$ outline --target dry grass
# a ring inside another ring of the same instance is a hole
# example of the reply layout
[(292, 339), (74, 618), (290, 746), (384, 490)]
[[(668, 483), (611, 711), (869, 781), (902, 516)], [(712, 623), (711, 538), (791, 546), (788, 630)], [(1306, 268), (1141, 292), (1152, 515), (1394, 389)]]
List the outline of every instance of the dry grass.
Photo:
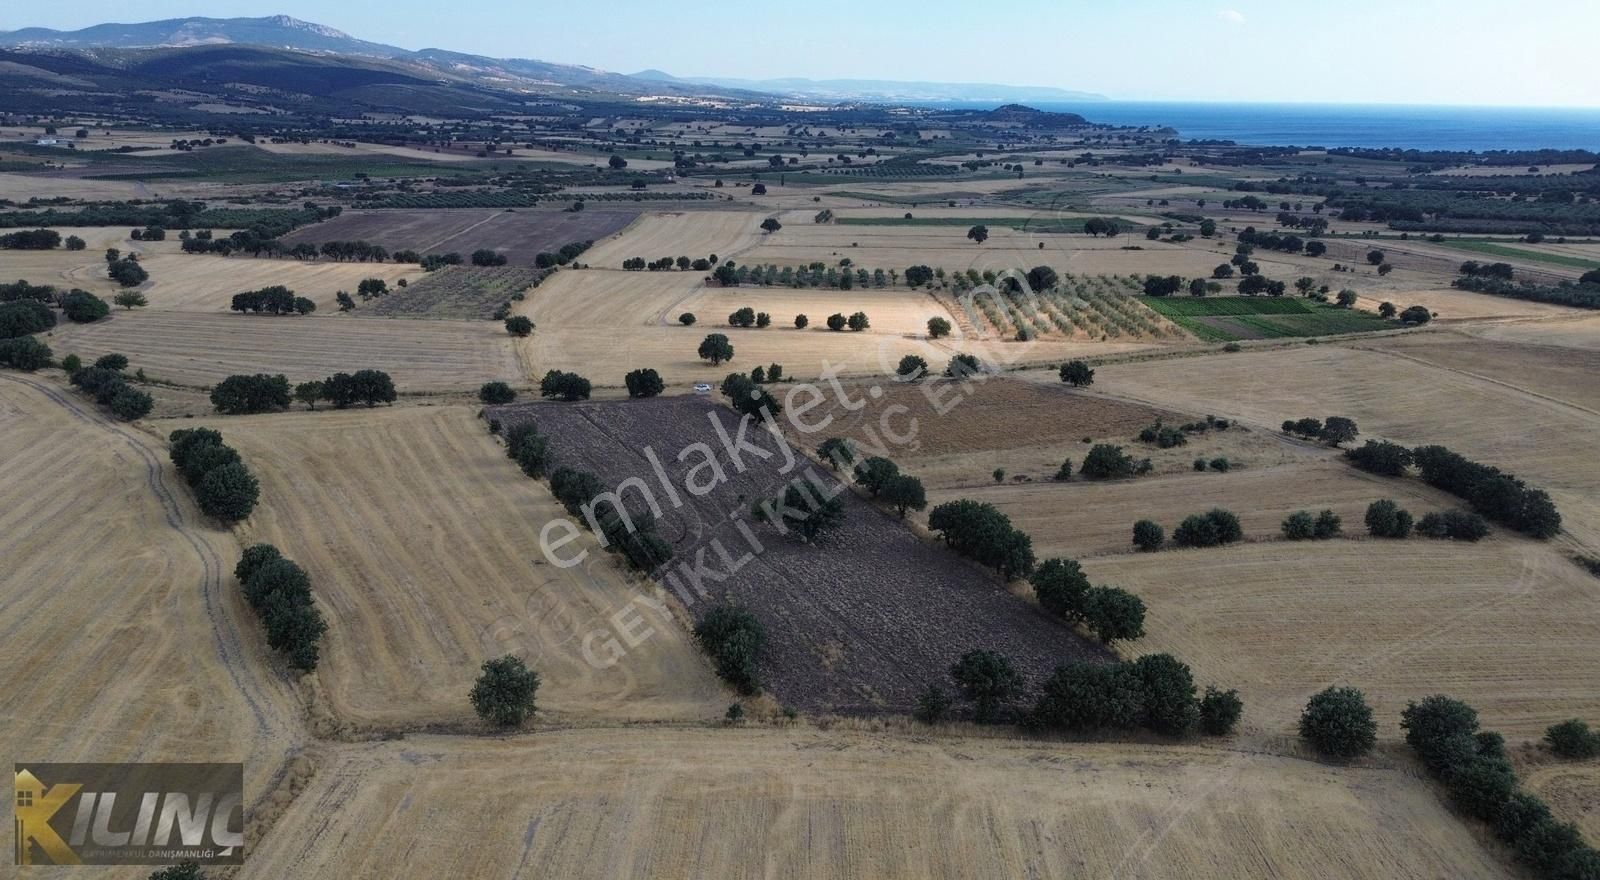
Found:
[(142, 262), (151, 276), (144, 290), (151, 310), (228, 312), (233, 294), (275, 285), (282, 285), (316, 302), (319, 312), (336, 312), (335, 292), (343, 291), (355, 296), (360, 281), (369, 278), (382, 278), (393, 290), (401, 278), (412, 284), (427, 275), (417, 265), (390, 263), (347, 263), (328, 261), (303, 262), (296, 260), (240, 258), (175, 253), (153, 255)]
[(715, 253), (723, 260), (742, 253), (760, 240), (764, 234), (759, 225), (767, 214), (745, 211), (696, 211), (645, 214), (618, 233), (599, 241), (579, 259), (595, 267), (620, 269), (623, 261), (635, 257), (644, 257), (647, 261), (665, 257), (688, 256), (694, 260)]
[[(404, 725), (471, 721), (467, 695), (483, 661), (513, 652), (542, 675), (541, 715), (557, 719), (714, 718), (729, 701), (684, 629), (661, 609), (638, 602), (648, 595), (624, 580), (607, 553), (593, 552), (590, 564), (565, 571), (545, 562), (539, 551), (540, 528), (564, 514), (544, 486), (523, 476), (468, 408), (401, 408), (374, 412), (305, 413), (232, 420), (222, 427), (263, 483), (261, 503), (247, 530), (249, 540), (270, 542), (308, 569), (330, 626), (318, 675), (338, 717), (361, 724)], [(598, 669), (585, 659), (586, 646), (597, 660), (610, 659), (604, 642), (620, 637), (614, 614), (656, 632), (614, 666)]]
[(1343, 415), (1356, 419), (1364, 434), (1414, 445), (1439, 442), (1476, 460), (1501, 467), (1549, 491), (1563, 513), (1565, 530), (1591, 548), (1600, 548), (1600, 471), (1592, 454), (1592, 439), (1600, 428), (1600, 415), (1580, 404), (1566, 402), (1542, 390), (1521, 386), (1517, 375), (1503, 376), (1504, 384), (1488, 381), (1473, 372), (1429, 365), (1383, 351), (1324, 345), (1100, 367), (1096, 388), (1161, 406), (1211, 412), (1271, 429), (1289, 417)]
[(59, 325), (47, 341), (59, 356), (75, 352), (86, 360), (111, 352), (120, 352), (155, 379), (189, 385), (211, 385), (234, 373), (283, 373), (293, 382), (324, 378), (335, 372), (372, 368), (390, 372), (400, 392), (474, 389), (490, 379), (513, 380), (520, 375), (507, 333), (500, 326), (485, 321), (402, 321), (333, 315), (283, 316), (116, 310), (111, 318), (87, 325)]
[[(1536, 346), (1548, 346), (1563, 349), (1600, 350), (1600, 316), (1586, 316), (1560, 320), (1474, 327), (1464, 331), (1478, 337)], [(1563, 352), (1549, 352), (1551, 358), (1565, 357)]]
[[(1225, 440), (1225, 434), (1199, 438), (1178, 450), (1177, 472), (1129, 480), (1098, 482), (1078, 478), (1066, 483), (1047, 482), (1049, 474), (1034, 474), (1038, 482), (970, 486), (935, 492), (929, 506), (960, 497), (992, 503), (1033, 538), (1035, 551), (1041, 556), (1084, 557), (1131, 551), (1131, 525), (1141, 519), (1153, 519), (1170, 534), (1184, 517), (1220, 506), (1238, 513), (1247, 540), (1277, 541), (1283, 519), (1295, 511), (1332, 509), (1342, 518), (1347, 534), (1365, 534), (1363, 519), (1367, 505), (1381, 498), (1393, 498), (1415, 515), (1456, 506), (1449, 498), (1417, 482), (1396, 483), (1367, 475), (1337, 462), (1300, 461), (1244, 470), (1194, 472), (1188, 463), (1195, 457), (1212, 458), (1222, 452), (1213, 442)], [(1127, 450), (1137, 457), (1151, 451), (1133, 443)], [(1282, 553), (1291, 557), (1302, 544), (1284, 544)], [(1074, 451), (1074, 465), (1081, 463), (1082, 451)], [(986, 478), (987, 474), (976, 470), (969, 477)], [(1382, 545), (1368, 545), (1373, 553)]]
[(1256, 543), (1208, 550), (1174, 550), (1089, 560), (1085, 567), (1095, 582), (1120, 585), (1139, 594), (1147, 603), (1146, 638), (1127, 647), (1133, 653), (1170, 652), (1191, 664), (1200, 682), (1238, 688), (1246, 706), (1245, 727), (1273, 734), (1290, 734), (1308, 697), (1331, 684), (1361, 687), (1380, 722), (1380, 738), (1399, 739), (1398, 716), (1408, 701), (1443, 692), (1476, 706), (1488, 727), (1513, 736), (1536, 736), (1556, 720), (1600, 715), (1600, 696), (1590, 684), (1600, 675), (1600, 656), (1591, 647), (1600, 614), (1600, 582), (1548, 548), (1524, 540), (1494, 539), (1474, 545), (1417, 538), (1401, 543), (1361, 540)]
[(1593, 762), (1580, 763), (1563, 761), (1521, 769), (1523, 787), (1546, 800), (1557, 818), (1578, 825), (1589, 843), (1600, 839), (1600, 764)]
[(203, 523), (166, 459), (166, 449), (135, 428), (104, 422), (94, 407), (54, 378), (0, 374), (0, 442), (7, 454), (0, 486), (0, 602), (5, 611), (0, 631), (6, 647), (0, 654), (0, 728), (14, 761), (243, 761), (252, 809), (289, 752), (303, 745), (299, 702), (268, 655), (247, 608), (220, 573), (233, 567), (239, 551), (230, 534)]
[(457, 873), (473, 876), (533, 874), (563, 878), (700, 877), (846, 878), (1011, 877), (1133, 877), (1163, 880), (1198, 877), (1369, 878), (1502, 878), (1507, 872), (1415, 777), (1394, 770), (1330, 768), (1291, 759), (1179, 747), (1038, 744), (964, 739), (913, 740), (841, 731), (757, 730), (555, 731), (526, 738), (466, 741), (434, 737), (342, 748), (329, 755), (296, 809), (248, 859), (240, 877), (278, 877), (292, 873), (360, 878)]

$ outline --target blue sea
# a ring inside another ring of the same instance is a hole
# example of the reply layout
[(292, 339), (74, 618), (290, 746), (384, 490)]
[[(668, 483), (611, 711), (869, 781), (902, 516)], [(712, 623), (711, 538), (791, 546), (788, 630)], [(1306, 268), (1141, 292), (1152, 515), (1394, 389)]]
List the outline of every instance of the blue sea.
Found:
[(1097, 101), (1067, 104), (1037, 103), (1038, 109), (1079, 113), (1092, 122), (1122, 125), (1170, 126), (1178, 130), (1182, 139), (1223, 139), (1253, 145), (1398, 148), (1429, 150), (1514, 150), (1548, 148), (1600, 150), (1600, 109), (1308, 104), (1184, 103), (1119, 101)]

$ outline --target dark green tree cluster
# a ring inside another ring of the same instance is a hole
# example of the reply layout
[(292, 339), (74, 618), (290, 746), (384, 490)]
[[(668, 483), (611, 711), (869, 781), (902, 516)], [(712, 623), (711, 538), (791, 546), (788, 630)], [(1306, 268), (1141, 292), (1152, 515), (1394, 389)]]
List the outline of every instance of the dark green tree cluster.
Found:
[(508, 383), (501, 381), (485, 382), (480, 388), (478, 395), (481, 402), (488, 405), (502, 405), (512, 403), (516, 397), (516, 392)]
[(1472, 461), (1441, 446), (1420, 446), (1412, 451), (1412, 458), (1424, 482), (1464, 499), (1481, 515), (1521, 533), (1540, 539), (1552, 538), (1561, 530), (1561, 517), (1549, 495), (1545, 491), (1529, 487), (1519, 479), (1494, 467)]
[(535, 424), (531, 420), (516, 423), (504, 432), (508, 457), (517, 462), (518, 466), (528, 477), (537, 479), (543, 477), (550, 462), (549, 439), (538, 432)]
[(1137, 437), (1140, 442), (1156, 445), (1159, 449), (1167, 449), (1187, 444), (1187, 434), (1181, 428), (1163, 424), (1159, 419), (1157, 422), (1142, 429)]
[(1146, 729), (1167, 737), (1186, 737), (1199, 730), (1212, 735), (1230, 734), (1243, 710), (1236, 692), (1208, 689), (1203, 697), (1197, 694), (1190, 667), (1168, 654), (1151, 654), (1132, 662), (1110, 663), (1079, 662), (1061, 666), (1047, 679), (1024, 723), (1034, 729), (1081, 733)]
[(93, 366), (70, 371), (69, 381), (85, 393), (93, 397), (98, 405), (107, 407), (118, 418), (124, 421), (131, 421), (147, 415), (153, 406), (153, 400), (148, 394), (133, 387), (127, 380), (123, 372), (127, 365), (127, 359), (121, 355), (107, 355), (97, 360)]
[(61, 306), (64, 316), (76, 323), (90, 323), (106, 317), (110, 311), (110, 305), (93, 294), (83, 290), (73, 289), (61, 298)]
[(59, 246), (62, 240), (60, 233), (50, 229), (34, 229), (21, 231), (0, 235), (0, 249), (45, 250), (50, 250)]
[(625, 376), (625, 385), (630, 397), (638, 398), (653, 397), (663, 393), (665, 386), (659, 374), (654, 368), (644, 368), (630, 371)]
[(227, 522), (243, 520), (253, 511), (259, 497), (259, 484), (235, 451), (223, 443), (220, 433), (208, 428), (178, 429), (169, 435), (170, 457), (180, 473), (193, 490), (201, 510), (208, 515)]
[(535, 325), (527, 316), (517, 315), (505, 318), (504, 325), (509, 334), (519, 337), (526, 337), (534, 331)]
[(41, 301), (20, 299), (19, 300), (0, 303), (0, 339), (12, 339), (46, 331), (54, 327), (56, 322), (53, 311)]
[(1149, 471), (1149, 460), (1137, 461), (1123, 451), (1122, 447), (1111, 444), (1095, 444), (1085, 457), (1079, 468), (1080, 475), (1088, 479), (1115, 479), (1131, 477)]
[(1231, 512), (1221, 508), (1215, 508), (1208, 512), (1186, 517), (1174, 531), (1172, 537), (1174, 545), (1183, 548), (1200, 548), (1220, 546), (1236, 542), (1242, 539), (1242, 529), (1237, 516)]
[(754, 694), (760, 689), (759, 666), (761, 651), (765, 638), (764, 626), (747, 609), (733, 605), (720, 605), (708, 611), (695, 627), (696, 638), (711, 657), (716, 673), (744, 694)]
[(1434, 695), (1408, 705), (1402, 714), (1401, 724), (1407, 742), (1432, 774), (1444, 784), (1458, 808), (1485, 822), (1535, 876), (1547, 880), (1589, 880), (1600, 875), (1600, 852), (1586, 844), (1578, 827), (1558, 821), (1542, 798), (1522, 790), (1505, 751), (1503, 737), (1494, 732), (1480, 730), (1476, 711), (1466, 703), (1441, 695)]
[(1326, 509), (1315, 515), (1308, 511), (1297, 511), (1286, 518), (1280, 526), (1284, 537), (1290, 540), (1324, 540), (1338, 537), (1342, 531), (1342, 522), (1340, 517), (1331, 510)]
[(31, 372), (49, 366), (52, 360), (53, 353), (47, 345), (32, 336), (20, 336), (16, 338), (0, 338), (0, 365), (26, 372)]
[(1413, 516), (1389, 498), (1371, 502), (1364, 517), (1368, 533), (1375, 537), (1399, 539), (1407, 538), (1411, 534), (1414, 524)]
[(1363, 446), (1344, 451), (1345, 458), (1358, 468), (1380, 475), (1394, 477), (1404, 476), (1412, 461), (1412, 451), (1405, 446), (1385, 441), (1368, 440)]
[(541, 397), (571, 402), (589, 399), (592, 387), (590, 381), (575, 373), (550, 369), (540, 381), (540, 391)]
[(535, 266), (539, 268), (549, 268), (566, 265), (586, 251), (592, 246), (593, 241), (582, 241), (580, 242), (571, 242), (558, 248), (556, 252), (541, 252), (535, 256)]
[[(909, 510), (923, 510), (926, 506), (926, 494), (924, 485), (920, 479), (900, 472), (898, 466), (889, 459), (873, 456), (854, 465), (855, 481), (869, 492), (873, 498), (895, 510), (903, 520)], [(830, 449), (823, 455), (831, 457), (834, 450)], [(836, 441), (825, 441), (825, 445)]]
[(511, 728), (520, 726), (537, 711), (536, 698), (541, 681), (537, 672), (528, 669), (522, 659), (511, 654), (483, 662), (480, 675), (469, 694), (469, 700), (479, 718), (498, 727)]
[(929, 528), (940, 533), (947, 547), (962, 555), (994, 569), (1007, 579), (1026, 576), (1032, 572), (1035, 560), (1030, 537), (1013, 526), (1008, 517), (992, 505), (967, 499), (960, 499), (935, 506), (929, 516)]
[(291, 405), (291, 389), (286, 377), (282, 375), (255, 374), (229, 376), (211, 390), (210, 399), (216, 412), (231, 415), (262, 413), (285, 410)]
[(1587, 760), (1600, 756), (1600, 732), (1591, 730), (1587, 723), (1578, 719), (1570, 719), (1550, 726), (1545, 733), (1545, 741), (1553, 753), (1560, 757), (1572, 760)]
[(764, 421), (770, 417), (775, 417), (782, 412), (782, 406), (766, 388), (756, 383), (749, 374), (731, 373), (722, 382), (720, 388), (721, 393), (728, 398), (729, 404), (736, 412), (759, 421)]
[(1330, 687), (1310, 698), (1298, 723), (1300, 734), (1320, 753), (1329, 757), (1348, 760), (1366, 754), (1375, 746), (1377, 725), (1361, 691), (1346, 687)]
[(281, 285), (276, 285), (256, 290), (238, 293), (232, 297), (230, 310), (243, 313), (261, 313), (277, 315), (297, 314), (306, 315), (316, 310), (316, 304), (308, 298), (296, 296), (293, 291)]
[(755, 515), (758, 520), (769, 522), (785, 530), (792, 529), (808, 542), (842, 526), (846, 518), (844, 504), (838, 494), (830, 494), (806, 479), (798, 478), (788, 483), (778, 497), (757, 505)]
[(1085, 387), (1093, 384), (1095, 371), (1084, 360), (1072, 360), (1060, 366), (1058, 374), (1061, 381), (1076, 387)]
[(1476, 542), (1487, 536), (1490, 531), (1487, 522), (1480, 515), (1464, 510), (1451, 510), (1440, 512), (1431, 512), (1422, 516), (1415, 526), (1415, 533), (1429, 538)]
[(284, 653), (292, 667), (307, 672), (314, 670), (318, 664), (320, 640), (326, 630), (326, 624), (313, 601), (309, 576), (300, 566), (285, 558), (272, 545), (258, 544), (246, 549), (234, 571), (247, 601), (259, 616), (265, 628), (269, 646)]
[(1127, 641), (1144, 637), (1145, 604), (1138, 596), (1116, 587), (1092, 586), (1076, 560), (1053, 558), (1038, 565), (1029, 578), (1041, 607), (1071, 624), (1083, 624), (1103, 642)]
[(132, 254), (119, 259), (108, 260), (107, 269), (109, 277), (123, 287), (135, 287), (148, 280), (148, 273), (139, 262), (136, 255)]
[(397, 393), (391, 377), (384, 371), (365, 369), (352, 374), (337, 373), (322, 381), (322, 399), (327, 400), (335, 409), (343, 409), (360, 403), (372, 408), (379, 403), (393, 403), (397, 398)]
[(1322, 442), (1334, 447), (1355, 440), (1359, 433), (1356, 423), (1347, 417), (1331, 416), (1324, 420), (1309, 418), (1283, 422), (1281, 427), (1284, 433)]

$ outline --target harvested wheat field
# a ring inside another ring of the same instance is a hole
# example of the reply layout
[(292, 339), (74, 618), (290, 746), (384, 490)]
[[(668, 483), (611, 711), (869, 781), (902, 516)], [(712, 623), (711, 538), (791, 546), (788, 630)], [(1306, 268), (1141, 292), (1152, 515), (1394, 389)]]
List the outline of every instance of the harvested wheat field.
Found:
[(283, 373), (293, 382), (321, 379), (333, 373), (370, 368), (389, 372), (400, 392), (474, 389), (490, 379), (514, 380), (520, 374), (505, 330), (485, 321), (400, 321), (339, 316), (284, 316), (117, 310), (110, 318), (88, 325), (58, 325), (48, 342), (59, 354), (76, 353), (87, 360), (112, 351), (124, 354), (154, 379), (188, 385), (212, 385), (235, 373)]
[(1572, 317), (1559, 320), (1501, 324), (1473, 327), (1464, 331), (1478, 337), (1537, 346), (1547, 346), (1564, 349), (1600, 350), (1600, 316), (1582, 316), (1568, 312)]
[(465, 257), (480, 249), (495, 250), (505, 256), (511, 265), (532, 266), (539, 252), (554, 251), (569, 243), (599, 240), (627, 226), (638, 215), (626, 210), (596, 210), (579, 212), (525, 209), (390, 209), (346, 212), (330, 220), (300, 228), (281, 238), (285, 244), (363, 240), (384, 246), (391, 251), (409, 249), (425, 254), (457, 253)]
[(142, 289), (152, 310), (228, 312), (233, 294), (278, 285), (286, 286), (298, 296), (312, 299), (320, 312), (336, 312), (335, 292), (343, 291), (354, 296), (362, 279), (382, 278), (392, 290), (402, 278), (412, 284), (428, 275), (416, 265), (407, 264), (318, 261), (307, 262), (289, 259), (261, 259), (175, 253), (154, 255), (142, 261), (151, 278)]
[[(704, 284), (704, 272), (638, 272), (595, 268), (584, 270), (560, 269), (513, 307), (513, 313), (530, 316), (541, 332), (584, 327), (626, 332), (637, 326), (678, 326), (677, 316), (685, 311), (683, 307)], [(710, 323), (712, 315), (700, 316)]]
[(1414, 775), (1392, 769), (1336, 768), (1288, 758), (1180, 747), (1021, 743), (1001, 740), (913, 739), (843, 731), (633, 729), (628, 731), (554, 731), (498, 741), (414, 737), (405, 742), (342, 746), (323, 757), (309, 789), (242, 869), (242, 878), (276, 878), (291, 873), (358, 878), (445, 875), (582, 878), (704, 877), (739, 878), (1115, 877), (1182, 880), (1198, 876), (1304, 878), (1503, 878), (1507, 871)]
[(1356, 420), (1365, 436), (1386, 438), (1411, 446), (1438, 442), (1482, 463), (1498, 466), (1549, 492), (1563, 514), (1563, 528), (1589, 547), (1600, 548), (1600, 466), (1593, 460), (1593, 438), (1600, 429), (1600, 413), (1544, 394), (1486, 380), (1463, 372), (1365, 348), (1326, 345), (1105, 366), (1097, 372), (1095, 388), (1160, 406), (1185, 407), (1243, 419), (1257, 427), (1271, 429), (1290, 417), (1344, 415)]
[(1525, 300), (1451, 289), (1419, 289), (1416, 285), (1392, 286), (1384, 282), (1365, 282), (1354, 285), (1359, 295), (1356, 307), (1375, 312), (1383, 302), (1390, 302), (1400, 309), (1420, 305), (1435, 313), (1441, 322), (1454, 322), (1468, 320), (1571, 316), (1577, 314), (1570, 308)]
[(1527, 540), (1498, 538), (1474, 544), (1416, 538), (1397, 543), (1367, 538), (1324, 541), (1251, 543), (1207, 550), (1171, 550), (1088, 560), (1085, 567), (1094, 582), (1120, 585), (1140, 595), (1147, 603), (1146, 638), (1129, 647), (1135, 653), (1170, 652), (1194, 666), (1197, 680), (1237, 687), (1246, 705), (1245, 726), (1272, 734), (1290, 734), (1308, 697), (1331, 684), (1351, 684), (1364, 690), (1379, 722), (1380, 739), (1400, 739), (1399, 714), (1408, 701), (1447, 692), (1479, 709), (1486, 727), (1513, 736), (1537, 736), (1556, 720), (1600, 715), (1600, 694), (1592, 685), (1600, 674), (1600, 654), (1593, 650), (1593, 634), (1600, 625), (1600, 582), (1551, 549)]
[(647, 261), (667, 257), (688, 256), (694, 260), (716, 254), (722, 260), (741, 255), (764, 237), (760, 224), (769, 214), (749, 211), (691, 211), (643, 214), (627, 227), (603, 239), (596, 239), (595, 245), (580, 258), (582, 262), (598, 267), (620, 269), (624, 260), (643, 256)]
[(0, 373), (0, 447), (6, 450), (5, 476), (0, 479), (0, 636), (6, 647), (0, 654), (0, 729), (15, 761), (245, 761), (246, 796), (256, 816), (287, 753), (301, 745), (300, 706), (283, 667), (271, 660), (250, 614), (227, 578), (240, 550), (230, 534), (203, 521), (167, 460), (165, 446), (134, 427), (107, 422), (88, 401), (52, 377)]
[[(483, 661), (509, 653), (518, 654), (545, 678), (539, 697), (541, 716), (551, 720), (704, 718), (717, 716), (729, 701), (684, 628), (639, 585), (628, 583), (610, 557), (596, 549), (587, 565), (564, 570), (545, 562), (538, 545), (542, 525), (564, 515), (543, 484), (524, 477), (469, 408), (448, 407), (305, 413), (228, 420), (222, 427), (263, 484), (261, 504), (246, 530), (248, 541), (271, 543), (307, 569), (330, 626), (318, 675), (336, 717), (358, 725), (395, 727), (472, 721), (467, 695)], [(627, 635), (644, 639), (618, 660), (609, 648)]]
[[(683, 309), (697, 315), (696, 328), (725, 329), (743, 334), (741, 328), (728, 328), (727, 319), (732, 312), (746, 306), (771, 315), (773, 329), (793, 331), (805, 334), (830, 333), (825, 324), (827, 317), (835, 313), (848, 316), (860, 310), (869, 316), (870, 326), (864, 333), (919, 337), (926, 337), (928, 319), (939, 317), (956, 324), (949, 311), (929, 293), (902, 288), (891, 290), (797, 290), (780, 287), (748, 287), (730, 288), (710, 287), (682, 304)], [(804, 331), (794, 331), (794, 317), (805, 314), (810, 322)], [(952, 333), (952, 344), (959, 340), (959, 334)]]
[(1522, 767), (1520, 774), (1523, 787), (1546, 801), (1557, 818), (1577, 825), (1588, 840), (1600, 837), (1600, 764), (1593, 761), (1585, 762), (1557, 761), (1556, 762)]
[(1600, 350), (1567, 349), (1474, 338), (1464, 333), (1406, 334), (1356, 345), (1477, 377), (1486, 382), (1509, 386), (1535, 396), (1546, 397), (1600, 413)]
[[(1053, 482), (1041, 473), (1033, 482), (970, 486), (937, 491), (929, 499), (930, 506), (961, 497), (993, 504), (1033, 538), (1035, 550), (1041, 557), (1058, 556), (1076, 558), (1131, 551), (1131, 525), (1141, 519), (1153, 519), (1170, 534), (1184, 517), (1220, 506), (1239, 514), (1246, 541), (1277, 541), (1283, 519), (1298, 510), (1332, 510), (1341, 517), (1347, 534), (1365, 534), (1363, 520), (1367, 505), (1381, 498), (1392, 498), (1416, 516), (1459, 506), (1452, 498), (1417, 481), (1397, 482), (1375, 477), (1337, 462), (1306, 458), (1258, 468), (1194, 472), (1188, 462), (1197, 456), (1209, 458), (1217, 452), (1194, 441), (1189, 446), (1171, 451), (1185, 458), (1174, 472), (1129, 480)], [(1136, 445), (1128, 448), (1136, 457), (1151, 452)], [(1285, 545), (1282, 552), (1292, 555), (1297, 545)], [(1368, 549), (1381, 553), (1381, 544)]]
[(88, 290), (108, 300), (121, 288), (107, 276), (104, 253), (107, 248), (116, 248), (125, 253), (139, 253), (142, 259), (152, 259), (157, 255), (175, 254), (180, 245), (176, 240), (159, 242), (135, 242), (128, 238), (129, 229), (98, 227), (53, 227), (62, 237), (77, 236), (85, 241), (85, 250), (71, 251), (63, 247), (47, 250), (0, 250), (0, 282), (9, 283), (20, 278), (35, 284), (48, 284), (64, 290), (75, 288)]

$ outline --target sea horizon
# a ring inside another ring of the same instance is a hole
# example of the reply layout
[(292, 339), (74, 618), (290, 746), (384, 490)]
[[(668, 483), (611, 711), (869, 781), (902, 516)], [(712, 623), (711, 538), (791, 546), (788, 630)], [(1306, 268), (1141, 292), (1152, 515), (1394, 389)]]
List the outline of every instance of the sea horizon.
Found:
[[(1091, 122), (1125, 126), (1172, 127), (1181, 140), (1230, 140), (1242, 145), (1474, 151), (1558, 149), (1600, 151), (1600, 108), (1387, 104), (1115, 100), (1023, 103), (1041, 110), (1079, 113)], [(921, 106), (991, 110), (995, 103), (969, 102), (921, 102)]]

